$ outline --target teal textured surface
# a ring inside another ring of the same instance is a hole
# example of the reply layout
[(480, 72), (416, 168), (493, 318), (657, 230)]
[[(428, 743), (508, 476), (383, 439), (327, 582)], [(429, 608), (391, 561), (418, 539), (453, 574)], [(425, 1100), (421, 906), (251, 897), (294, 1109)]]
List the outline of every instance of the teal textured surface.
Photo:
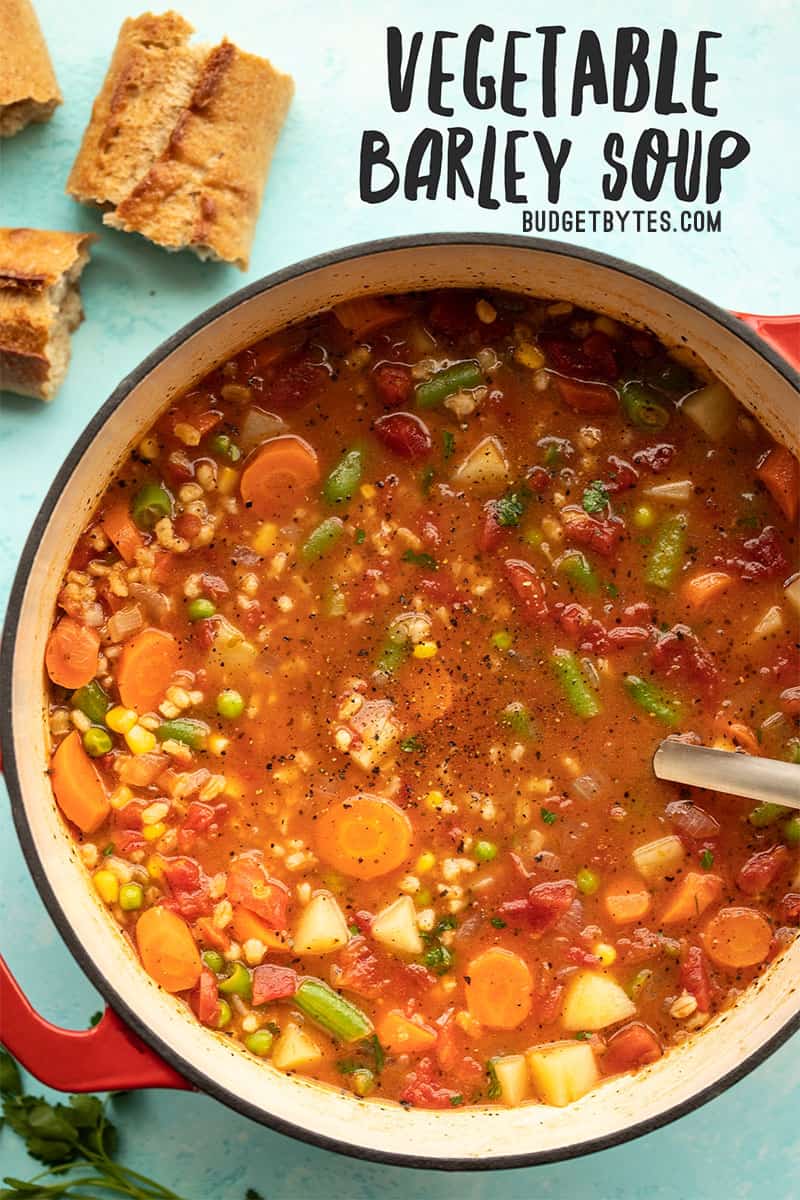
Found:
[[(557, 15), (514, 0), (490, 9), (477, 3), (358, 0), (333, 8), (316, 0), (278, 2), (183, 0), (179, 7), (208, 42), (224, 34), (296, 76), (297, 94), (276, 154), (249, 271), (200, 262), (188, 254), (170, 256), (140, 239), (103, 229), (98, 216), (63, 195), (64, 183), (121, 22), (137, 6), (117, 0), (84, 0), (78, 5), (36, 0), (66, 102), (48, 125), (32, 127), (0, 147), (0, 223), (100, 232), (82, 287), (87, 319), (73, 339), (73, 361), (67, 381), (53, 404), (0, 395), (0, 454), (5, 497), (0, 520), (0, 611), (5, 604), (19, 551), (52, 476), (85, 423), (122, 377), (178, 326), (244, 283), (306, 256), (362, 239), (445, 229), (522, 232), (519, 209), (480, 210), (471, 200), (404, 201), (368, 207), (358, 199), (358, 147), (363, 128), (384, 129), (394, 144), (429, 122), (419, 101), (408, 115), (392, 114), (385, 94), (384, 28), (469, 30), (477, 21), (492, 21), (499, 32), (559, 21), (571, 34), (585, 26), (597, 28), (603, 42), (620, 21), (639, 22), (656, 35), (667, 23), (686, 45), (701, 27), (724, 33), (711, 52), (720, 118), (660, 118), (658, 124), (738, 129), (753, 143), (750, 157), (724, 184), (721, 233), (603, 234), (564, 237), (654, 268), (727, 307), (765, 313), (797, 312), (800, 241), (795, 214), (800, 155), (796, 124), (800, 85), (796, 64), (799, 11), (789, 0), (764, 0), (754, 7), (737, 0), (705, 0), (701, 16), (690, 0), (639, 0), (634, 11), (600, 17), (590, 0), (562, 0)], [(192, 1200), (243, 1200), (248, 1186), (272, 1200), (327, 1197), (367, 1200), (424, 1196), (436, 1200), (588, 1199), (745, 1200), (758, 1195), (787, 1200), (800, 1192), (797, 1120), (800, 1069), (797, 1037), (740, 1084), (698, 1112), (633, 1144), (564, 1164), (483, 1176), (449, 1176), (362, 1163), (307, 1147), (253, 1124), (203, 1096), (151, 1092), (114, 1102), (124, 1130), (124, 1159)], [(12, 828), (5, 792), (0, 782), (0, 947), (33, 1003), (52, 1021), (81, 1028), (100, 1001), (63, 946), (30, 880)], [(613, 116), (606, 108), (551, 122), (547, 131), (575, 139), (561, 202), (571, 208), (599, 208), (602, 141), (611, 128), (637, 135), (650, 118)], [(8, 1131), (0, 1133), (0, 1174), (26, 1175), (34, 1169)], [(481, 128), (483, 119), (457, 103), (452, 123)], [(531, 167), (531, 207), (544, 207), (541, 180)], [(540, 128), (536, 114), (514, 124)]]

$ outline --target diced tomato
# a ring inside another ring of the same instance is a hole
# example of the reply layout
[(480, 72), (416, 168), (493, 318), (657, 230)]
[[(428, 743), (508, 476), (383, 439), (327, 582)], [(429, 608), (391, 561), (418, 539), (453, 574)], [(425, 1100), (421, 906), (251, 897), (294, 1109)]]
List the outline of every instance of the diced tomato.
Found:
[(539, 625), (547, 618), (548, 614), (545, 585), (533, 566), (524, 560), (510, 559), (504, 562), (505, 576), (518, 602), (517, 607), (522, 618), (527, 624)]
[(137, 829), (123, 829), (115, 832), (114, 839), (114, 844), (115, 852), (122, 857), (128, 857), (132, 852), (143, 849), (147, 843), (141, 831)]
[(714, 557), (713, 565), (729, 572), (737, 574), (744, 580), (749, 582), (783, 578), (789, 574), (789, 564), (784, 551), (779, 533), (773, 526), (767, 526), (758, 535), (740, 542), (732, 555), (721, 554)]
[(321, 364), (311, 361), (304, 352), (300, 351), (283, 359), (276, 367), (274, 377), (265, 390), (271, 406), (280, 412), (299, 408), (309, 400), (326, 377), (326, 373)]
[(203, 523), (201, 517), (194, 513), (186, 512), (182, 512), (176, 516), (173, 522), (174, 531), (178, 536), (191, 541), (199, 534)]
[(582, 380), (596, 380), (613, 381), (619, 376), (613, 345), (608, 336), (598, 331), (590, 334), (579, 343), (562, 336), (544, 333), (540, 337), (540, 342), (553, 366), (565, 375), (574, 376)]
[(553, 477), (547, 469), (541, 466), (536, 465), (529, 470), (526, 476), (526, 484), (532, 491), (538, 494), (544, 493), (553, 481)]
[(255, 967), (252, 977), (252, 1004), (257, 1006), (293, 996), (296, 992), (298, 979), (296, 971), (289, 967), (265, 963)]
[(226, 889), (228, 897), (234, 904), (242, 904), (262, 918), (273, 929), (278, 931), (287, 929), (288, 917), (289, 891), (283, 883), (269, 879), (262, 865), (252, 858), (242, 857), (235, 860), (229, 868)]
[(610, 476), (605, 482), (605, 489), (608, 494), (617, 494), (635, 487), (639, 479), (639, 474), (635, 467), (626, 460), (612, 454), (607, 459)]
[(577, 648), (589, 653), (602, 654), (608, 647), (608, 634), (604, 626), (582, 605), (575, 603), (566, 604), (558, 603), (553, 608), (553, 614), (558, 623), (576, 644)]
[(508, 901), (500, 905), (498, 910), (501, 917), (511, 924), (527, 928), (535, 935), (540, 935), (552, 928), (569, 908), (575, 896), (575, 884), (569, 880), (543, 882), (535, 885), (524, 899)]
[(490, 553), (497, 549), (503, 540), (506, 530), (499, 522), (496, 502), (488, 501), (483, 507), (477, 534), (477, 550), (482, 553)]
[(607, 557), (612, 555), (625, 531), (625, 526), (619, 517), (613, 517), (598, 519), (578, 508), (570, 506), (561, 510), (561, 517), (567, 539)]
[(474, 293), (463, 291), (448, 291), (435, 295), (428, 312), (428, 323), (437, 332), (453, 337), (466, 333), (479, 325), (476, 309), (477, 297)]
[(800, 686), (788, 688), (781, 692), (779, 699), (780, 706), (783, 713), (788, 716), (796, 716), (800, 715)]
[(165, 860), (163, 869), (166, 880), (172, 893), (167, 906), (172, 907), (188, 920), (193, 920), (210, 912), (213, 905), (210, 895), (208, 881), (197, 862), (193, 859), (186, 856), (180, 856)]
[(565, 989), (563, 984), (556, 983), (549, 986), (537, 995), (536, 1012), (539, 1022), (544, 1025), (554, 1022), (560, 1014)]
[(662, 1047), (654, 1032), (647, 1026), (639, 1022), (633, 1022), (614, 1033), (609, 1040), (606, 1052), (600, 1060), (604, 1074), (611, 1075), (628, 1071), (656, 1061), (663, 1055)]
[(201, 437), (205, 435), (217, 426), (223, 419), (223, 412), (207, 407), (208, 398), (200, 394), (186, 396), (179, 406), (167, 413), (167, 421), (170, 431), (174, 434), (177, 427), (181, 424), (188, 424), (198, 431)]
[(227, 805), (224, 803), (213, 806), (197, 801), (191, 801), (177, 834), (179, 848), (184, 855), (191, 850), (198, 835), (214, 836), (219, 833), (219, 823), (227, 811)]
[(355, 588), (351, 598), (351, 606), (356, 611), (368, 611), (372, 609), (379, 597), (379, 585), (384, 581), (386, 568), (382, 565), (367, 568), (360, 581)]
[(411, 396), (414, 388), (413, 378), (410, 369), (405, 364), (389, 363), (382, 363), (374, 369), (372, 377), (374, 384), (380, 398), (387, 407), (395, 407), (406, 404)]
[(662, 948), (662, 940), (659, 934), (641, 926), (635, 928), (631, 935), (617, 938), (616, 945), (618, 956), (621, 960), (631, 965), (636, 965), (647, 961), (659, 955)]
[(717, 680), (717, 671), (714, 663), (710, 656), (702, 647), (696, 636), (687, 625), (677, 624), (659, 638), (651, 652), (651, 662), (655, 671), (666, 677), (677, 676), (686, 678), (707, 691), (713, 688)]
[(622, 612), (622, 619), (625, 624), (636, 625), (651, 625), (653, 620), (653, 615), (651, 605), (645, 601), (639, 601), (625, 607)]
[(589, 968), (598, 968), (600, 965), (600, 960), (597, 956), (586, 950), (580, 946), (574, 945), (568, 948), (565, 957), (566, 962), (573, 965)]
[(80, 536), (74, 548), (69, 561), (69, 570), (84, 571), (92, 559), (100, 557), (91, 540), (92, 529), (88, 529)]
[(785, 845), (777, 844), (767, 850), (753, 854), (741, 867), (736, 878), (737, 885), (747, 896), (755, 896), (769, 888), (787, 867), (790, 861), (790, 852)]
[(783, 896), (779, 906), (780, 919), (789, 924), (796, 924), (800, 923), (800, 894), (794, 892), (790, 892)]
[(195, 468), (194, 463), (183, 450), (173, 450), (163, 462), (163, 470), (166, 481), (175, 487), (193, 480)]
[(658, 474), (665, 470), (669, 465), (676, 453), (676, 447), (667, 443), (657, 443), (636, 452), (633, 456), (634, 463), (649, 470), (654, 474)]
[(119, 809), (115, 810), (114, 817), (114, 823), (119, 829), (141, 830), (142, 826), (142, 814), (147, 806), (145, 802), (132, 800)]
[(451, 1081), (455, 1079), (464, 1084), (476, 1083), (484, 1073), (484, 1067), (467, 1053), (467, 1038), (455, 1021), (452, 1009), (437, 1023), (439, 1031), (435, 1051), (439, 1065)]
[(213, 1027), (217, 1025), (220, 1014), (220, 1005), (217, 979), (213, 972), (207, 967), (203, 967), (198, 982), (189, 995), (189, 1002), (202, 1025)]
[(417, 522), (417, 529), (420, 537), (425, 544), (431, 548), (436, 549), (441, 545), (442, 537), (434, 514), (424, 510), (420, 515)]
[(581, 348), (584, 356), (592, 371), (594, 377), (609, 381), (618, 379), (619, 373), (614, 345), (608, 335), (600, 331), (594, 331), (584, 338)]
[(614, 388), (607, 384), (580, 381), (558, 375), (553, 377), (556, 389), (562, 400), (569, 408), (578, 413), (599, 415), (614, 412), (618, 407), (618, 397)]
[(401, 1104), (432, 1109), (446, 1109), (452, 1107), (454, 1102), (459, 1103), (460, 1093), (441, 1084), (439, 1075), (432, 1058), (426, 1057), (419, 1060), (406, 1076), (406, 1083), (398, 1098)]
[(620, 625), (608, 630), (607, 635), (609, 649), (623, 649), (633, 645), (648, 643), (652, 636), (652, 629), (641, 626)]
[(417, 415), (407, 412), (394, 412), (378, 418), (375, 422), (373, 428), (375, 434), (382, 443), (395, 454), (410, 461), (420, 461), (430, 454), (432, 447), (432, 439), (427, 425)]
[(365, 910), (358, 910), (353, 915), (353, 922), (358, 928), (362, 934), (367, 935), (370, 933), (373, 919), (373, 914)]
[(712, 994), (711, 983), (706, 957), (702, 949), (698, 946), (690, 946), (686, 952), (680, 967), (679, 982), (681, 987), (696, 998), (699, 1011), (705, 1013), (710, 1011)]
[(219, 576), (206, 572), (202, 572), (200, 582), (202, 590), (209, 596), (215, 600), (219, 599), (229, 593), (229, 586), (225, 580)]
[(216, 635), (220, 625), (220, 619), (215, 616), (195, 622), (193, 629), (193, 635), (197, 640), (198, 644), (204, 649), (209, 649), (213, 646)]
[(455, 581), (449, 572), (440, 572), (435, 575), (421, 575), (416, 584), (418, 590), (429, 597), (434, 602), (448, 606), (464, 603), (464, 597), (457, 587)]

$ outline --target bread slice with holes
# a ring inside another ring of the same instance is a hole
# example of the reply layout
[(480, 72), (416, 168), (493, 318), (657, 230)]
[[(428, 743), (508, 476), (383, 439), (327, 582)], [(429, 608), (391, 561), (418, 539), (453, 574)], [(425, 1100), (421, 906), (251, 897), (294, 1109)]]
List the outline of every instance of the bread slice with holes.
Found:
[(190, 249), (200, 257), (232, 262), (246, 269), (270, 163), (293, 93), (293, 82), (264, 59), (243, 51), (227, 40), (212, 48), (189, 43), (193, 27), (176, 12), (155, 15), (150, 13), (124, 21), (104, 83), (67, 183), (67, 191), (78, 200), (105, 206), (104, 223), (120, 230), (137, 233), (170, 250)]
[(63, 98), (57, 82), (45, 40), (34, 9), (29, 0), (0, 0), (0, 137), (11, 137), (31, 123), (47, 121)]
[(22, 228), (0, 228), (0, 390), (49, 400), (54, 396), (66, 373), (70, 357), (70, 336), (83, 317), (79, 288), (79, 277), (88, 260), (93, 235)]

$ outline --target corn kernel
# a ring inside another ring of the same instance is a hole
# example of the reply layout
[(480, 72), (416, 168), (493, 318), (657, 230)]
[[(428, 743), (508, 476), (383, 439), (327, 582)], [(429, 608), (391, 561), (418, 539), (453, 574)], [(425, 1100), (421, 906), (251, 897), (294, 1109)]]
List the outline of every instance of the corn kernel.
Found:
[(620, 327), (618, 323), (612, 319), (604, 315), (600, 315), (595, 318), (593, 322), (594, 329), (613, 339), (619, 337), (620, 333)]
[(124, 808), (133, 798), (133, 794), (130, 788), (126, 785), (120, 785), (109, 795), (109, 803), (114, 810)]
[(129, 748), (134, 755), (139, 755), (150, 753), (156, 747), (157, 741), (155, 734), (136, 722), (129, 730), (125, 732), (125, 739)]
[(146, 807), (141, 813), (141, 820), (144, 825), (152, 825), (164, 820), (169, 811), (169, 805), (164, 801), (155, 801)]
[(145, 865), (150, 879), (161, 880), (164, 875), (164, 859), (158, 854), (153, 854), (147, 861)]
[(156, 841), (166, 833), (168, 826), (162, 821), (149, 825), (143, 826), (142, 833), (143, 837), (148, 841)]
[(531, 343), (524, 342), (517, 346), (514, 352), (514, 357), (517, 362), (523, 366), (531, 370), (537, 370), (544, 366), (545, 358), (543, 354), (536, 346)]
[(594, 946), (593, 951), (595, 955), (603, 966), (609, 966), (613, 964), (617, 957), (617, 953), (614, 947), (607, 943), (599, 943)]
[(483, 298), (477, 302), (475, 312), (482, 324), (492, 324), (496, 319), (497, 315), (496, 308)]
[(423, 874), (428, 872), (435, 866), (436, 860), (435, 856), (431, 851), (427, 851), (419, 856), (415, 868), (417, 874)]
[(93, 884), (98, 894), (105, 903), (110, 905), (116, 903), (119, 893), (119, 881), (116, 875), (110, 870), (104, 869), (96, 872), (93, 876)]
[(239, 476), (239, 472), (228, 466), (223, 466), (219, 469), (217, 481), (217, 489), (220, 494), (224, 496), (231, 495), (235, 490), (238, 483)]
[(127, 734), (136, 724), (138, 719), (138, 715), (135, 710), (126, 708), (122, 706), (114, 706), (108, 712), (105, 719), (108, 727), (114, 732), (121, 734)]
[(371, 500), (374, 499), (377, 493), (374, 485), (370, 484), (362, 484), (359, 490), (362, 497), (367, 500)]
[(267, 522), (260, 525), (254, 536), (252, 545), (254, 550), (260, 555), (265, 556), (274, 546), (278, 531), (278, 526), (273, 522)]
[(207, 750), (216, 756), (220, 756), (224, 754), (231, 740), (218, 733), (213, 733), (208, 736), (207, 743)]
[(429, 659), (435, 656), (438, 651), (438, 644), (434, 641), (426, 641), (418, 643), (414, 646), (413, 657), (420, 659)]
[(429, 809), (436, 810), (442, 807), (445, 801), (445, 797), (441, 791), (437, 789), (433, 789), (425, 796), (425, 804)]

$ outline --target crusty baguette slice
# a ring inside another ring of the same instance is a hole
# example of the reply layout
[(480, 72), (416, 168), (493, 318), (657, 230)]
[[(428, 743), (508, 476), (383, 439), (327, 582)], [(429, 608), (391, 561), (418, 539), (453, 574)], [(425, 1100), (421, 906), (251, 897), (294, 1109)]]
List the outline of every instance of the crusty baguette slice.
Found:
[(192, 27), (178, 14), (170, 12), (160, 15), (146, 14), (123, 23), (112, 60), (66, 186), (69, 193), (81, 201), (110, 206), (103, 219), (111, 227), (138, 233), (171, 250), (190, 249), (200, 256), (233, 262), (246, 268), (270, 162), (293, 92), (292, 78), (275, 70), (268, 61), (242, 51), (226, 40), (214, 48), (188, 45)]
[(33, 7), (29, 0), (0, 0), (0, 137), (10, 137), (32, 122), (42, 122), (48, 120), (63, 98), (56, 79), (46, 44)]
[(19, 228), (0, 228), (0, 389), (47, 400), (52, 398), (63, 380), (70, 359), (70, 336), (83, 317), (78, 284), (79, 277), (88, 260), (93, 235)]

